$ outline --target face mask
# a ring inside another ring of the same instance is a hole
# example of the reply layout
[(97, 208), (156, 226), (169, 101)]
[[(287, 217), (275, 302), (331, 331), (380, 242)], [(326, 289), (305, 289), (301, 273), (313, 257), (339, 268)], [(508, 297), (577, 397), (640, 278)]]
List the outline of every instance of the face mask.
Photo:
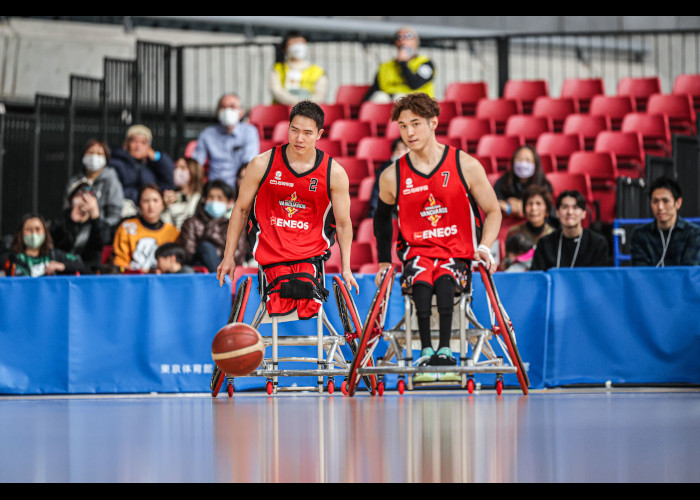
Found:
[(190, 178), (190, 174), (188, 170), (180, 169), (179, 168), (174, 170), (173, 174), (174, 180), (174, 184), (177, 186), (182, 187), (186, 186), (189, 182)]
[(224, 215), (227, 211), (227, 207), (225, 202), (219, 201), (206, 202), (204, 208), (205, 212), (214, 218), (218, 218)]
[(513, 166), (513, 171), (517, 177), (525, 179), (533, 176), (535, 172), (535, 164), (530, 162), (523, 161), (519, 162), (515, 162)]
[(106, 159), (104, 156), (97, 154), (88, 154), (83, 157), (83, 164), (88, 171), (93, 172), (97, 171), (103, 168), (106, 164)]
[(239, 121), (239, 109), (224, 108), (218, 113), (218, 118), (221, 124), (227, 127), (231, 127), (237, 125)]
[(45, 239), (45, 235), (40, 233), (31, 233), (23, 235), (23, 241), (26, 246), (31, 249), (38, 249), (43, 244)]
[(308, 51), (306, 43), (296, 43), (289, 46), (287, 52), (290, 58), (295, 59), (302, 60), (306, 59)]

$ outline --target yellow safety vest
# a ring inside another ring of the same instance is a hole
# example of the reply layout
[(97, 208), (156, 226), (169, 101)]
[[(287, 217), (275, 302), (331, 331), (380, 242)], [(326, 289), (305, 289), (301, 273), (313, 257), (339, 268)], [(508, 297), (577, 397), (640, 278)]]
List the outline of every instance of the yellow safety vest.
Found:
[[(392, 60), (381, 64), (377, 74), (379, 89), (391, 95), (417, 92), (421, 92), (425, 93), (431, 97), (434, 97), (434, 89), (432, 81), (429, 82), (417, 89), (413, 89), (406, 85), (398, 61)], [(430, 61), (429, 57), (423, 56), (417, 56), (408, 61), (408, 68), (415, 73), (421, 65)]]
[[(324, 71), (319, 65), (312, 65), (302, 71), (302, 75), (300, 84), (301, 88), (306, 90), (313, 95), (317, 81), (324, 75)], [(286, 77), (286, 73), (288, 70), (288, 65), (285, 61), (284, 63), (276, 63), (274, 66), (275, 71), (277, 72), (283, 85), (284, 85)]]

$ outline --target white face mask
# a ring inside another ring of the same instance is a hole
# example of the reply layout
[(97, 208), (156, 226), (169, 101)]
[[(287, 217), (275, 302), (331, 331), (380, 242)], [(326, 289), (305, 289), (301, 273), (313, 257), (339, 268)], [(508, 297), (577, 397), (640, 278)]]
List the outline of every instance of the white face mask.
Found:
[(296, 43), (289, 46), (287, 50), (288, 56), (293, 59), (303, 60), (307, 58), (308, 50), (306, 43)]
[(189, 183), (190, 179), (190, 175), (189, 171), (180, 168), (176, 168), (173, 173), (174, 180), (174, 184), (179, 187), (184, 187)]
[(221, 124), (227, 127), (231, 127), (236, 125), (239, 123), (240, 113), (239, 109), (225, 108), (218, 113), (218, 118)]
[(518, 178), (526, 179), (533, 176), (535, 172), (535, 164), (531, 162), (524, 161), (514, 162), (513, 171)]
[(101, 169), (106, 165), (106, 159), (104, 156), (97, 154), (86, 154), (83, 158), (82, 162), (84, 166), (88, 171), (93, 172), (99, 171)]

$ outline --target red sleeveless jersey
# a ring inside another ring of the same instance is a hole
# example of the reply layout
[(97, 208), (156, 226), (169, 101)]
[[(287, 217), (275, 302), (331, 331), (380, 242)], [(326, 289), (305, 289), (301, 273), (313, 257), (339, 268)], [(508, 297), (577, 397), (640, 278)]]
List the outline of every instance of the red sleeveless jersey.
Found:
[(457, 258), (473, 260), (480, 236), (480, 224), (474, 216), (475, 207), (460, 167), (458, 150), (445, 145), (445, 152), (439, 163), (430, 174), (422, 174), (413, 167), (407, 154), (398, 160), (397, 181), (397, 197), (399, 232), (397, 244), (397, 252), (402, 261), (407, 261), (418, 255), (431, 258), (442, 259)]
[(269, 165), (261, 181), (248, 222), (248, 238), (255, 260), (262, 266), (298, 261), (324, 255), (335, 242), (335, 221), (330, 198), (330, 157), (318, 149), (316, 161), (312, 169), (302, 174), (298, 174), (291, 169), (286, 158), (286, 145), (273, 148)]

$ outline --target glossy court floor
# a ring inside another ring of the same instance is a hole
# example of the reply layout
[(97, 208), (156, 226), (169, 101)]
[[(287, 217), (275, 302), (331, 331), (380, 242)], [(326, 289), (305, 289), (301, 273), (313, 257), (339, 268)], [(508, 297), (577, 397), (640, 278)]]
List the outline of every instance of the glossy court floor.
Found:
[(387, 392), (380, 398), (360, 393), (354, 396), (282, 393), (275, 396), (254, 392), (212, 398), (209, 394), (168, 395), (0, 397), (0, 481), (42, 483), (186, 483), (430, 483), (434, 482), (521, 483), (583, 483), (692, 482), (700, 481), (700, 390), (617, 389), (535, 390), (525, 397), (518, 391), (504, 391), (500, 397), (488, 389), (471, 395), (461, 391)]

